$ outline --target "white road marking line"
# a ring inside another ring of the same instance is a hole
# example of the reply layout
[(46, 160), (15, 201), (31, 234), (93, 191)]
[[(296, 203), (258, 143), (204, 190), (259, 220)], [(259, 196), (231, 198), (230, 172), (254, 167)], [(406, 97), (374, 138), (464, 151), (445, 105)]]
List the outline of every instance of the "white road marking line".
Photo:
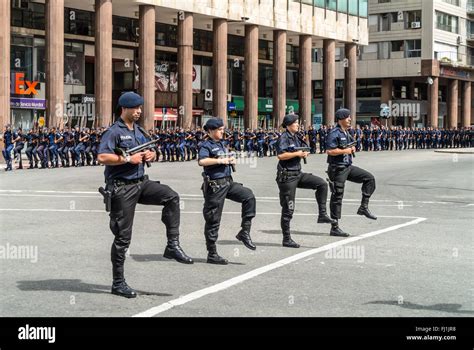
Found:
[[(65, 191), (43, 190), (0, 190), (0, 196), (37, 197), (48, 197), (67, 198), (71, 197), (78, 198), (102, 198), (98, 192), (90, 191)], [(451, 202), (429, 201), (417, 201), (377, 199), (371, 199), (371, 202), (387, 202), (398, 203), (391, 206), (399, 206), (399, 202), (408, 203), (437, 204), (444, 204), (453, 205), (458, 203)], [(202, 194), (180, 194), (180, 198), (184, 200), (197, 201), (203, 201)], [(257, 201), (262, 202), (268, 202), (270, 203), (274, 201), (279, 202), (279, 197), (256, 197)], [(297, 197), (296, 199), (303, 204), (307, 202), (314, 203), (314, 197)], [(343, 199), (343, 202), (358, 202), (352, 205), (357, 205), (360, 203), (360, 199)], [(413, 205), (402, 204), (405, 208)], [(380, 206), (389, 206), (387, 205), (377, 205)], [(86, 195), (84, 196), (77, 196), (79, 195)]]
[[(21, 211), (44, 212), (72, 212), (95, 213), (106, 213), (105, 210), (96, 210), (74, 209), (58, 209), (36, 208), (0, 208), (0, 211), (16, 211), (21, 212)], [(393, 218), (410, 219), (414, 219), (419, 218), (414, 216), (382, 216), (378, 215), (377, 218)], [(259, 212), (258, 215), (276, 215), (281, 216), (281, 212)], [(136, 210), (135, 213), (154, 213), (159, 214), (163, 211), (156, 211)], [(295, 213), (294, 216), (317, 216), (317, 214), (313, 213)], [(181, 211), (181, 214), (201, 214), (202, 216), (202, 211)], [(223, 214), (232, 215), (241, 215), (241, 211), (237, 212), (223, 212)], [(344, 217), (362, 217), (359, 215), (341, 215)]]
[(312, 255), (332, 249), (336, 247), (381, 234), (387, 232), (393, 231), (404, 227), (417, 224), (427, 219), (419, 217), (406, 223), (396, 225), (383, 229), (367, 233), (354, 237), (349, 238), (325, 245), (321, 247), (308, 250), (280, 260), (270, 264), (253, 270), (209, 287), (201, 289), (167, 302), (134, 315), (131, 317), (152, 317), (164, 312), (173, 308), (201, 298), (205, 296), (219, 292), (268, 272), (308, 257)]

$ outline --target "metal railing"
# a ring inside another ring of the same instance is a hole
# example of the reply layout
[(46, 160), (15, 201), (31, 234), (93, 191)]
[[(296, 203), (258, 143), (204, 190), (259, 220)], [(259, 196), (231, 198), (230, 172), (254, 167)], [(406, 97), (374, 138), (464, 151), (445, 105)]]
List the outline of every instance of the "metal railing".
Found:
[(464, 54), (451, 51), (447, 51), (449, 52), (435, 52), (435, 59), (436, 59), (442, 64), (446, 64), (454, 66), (474, 66), (474, 56)]

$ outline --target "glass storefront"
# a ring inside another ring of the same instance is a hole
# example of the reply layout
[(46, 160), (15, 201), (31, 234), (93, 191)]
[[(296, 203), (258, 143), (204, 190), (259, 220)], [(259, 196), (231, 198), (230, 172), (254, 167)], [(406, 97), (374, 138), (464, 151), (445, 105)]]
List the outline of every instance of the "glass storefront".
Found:
[(36, 39), (31, 36), (19, 36), (13, 35), (11, 39), (11, 59), (10, 63), (12, 84), (10, 93), (11, 121), (13, 128), (21, 127), (25, 129), (29, 129), (33, 127), (35, 122), (44, 116), (44, 107), (45, 107), (43, 86), (40, 82), (44, 82), (44, 40)]

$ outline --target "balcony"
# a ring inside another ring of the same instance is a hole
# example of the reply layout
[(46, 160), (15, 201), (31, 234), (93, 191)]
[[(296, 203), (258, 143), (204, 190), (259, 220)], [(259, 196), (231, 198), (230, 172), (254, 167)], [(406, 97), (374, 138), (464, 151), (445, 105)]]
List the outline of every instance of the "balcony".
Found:
[(462, 54), (455, 52), (450, 51), (448, 52), (435, 52), (435, 58), (439, 61), (441, 65), (447, 66), (458, 67), (467, 67), (474, 68), (474, 56)]

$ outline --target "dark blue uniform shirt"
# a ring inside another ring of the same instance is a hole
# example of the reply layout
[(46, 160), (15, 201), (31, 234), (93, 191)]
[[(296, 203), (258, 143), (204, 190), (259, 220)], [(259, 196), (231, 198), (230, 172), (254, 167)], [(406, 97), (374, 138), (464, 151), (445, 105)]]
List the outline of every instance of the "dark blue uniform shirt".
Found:
[[(326, 146), (327, 150), (337, 149), (340, 146), (344, 146), (351, 141), (349, 139), (349, 135), (345, 132), (338, 126), (333, 128), (329, 134), (326, 141)], [(352, 155), (346, 154), (335, 156), (328, 156), (327, 163), (334, 165), (345, 165), (347, 166), (352, 164)]]
[[(288, 131), (284, 131), (278, 140), (276, 148), (277, 150), (277, 154), (279, 155), (286, 152), (293, 152), (292, 148), (299, 147), (307, 147), (306, 143), (299, 139), (296, 134), (292, 134)], [(291, 171), (297, 171), (301, 170), (301, 157), (295, 157), (288, 160), (280, 160), (278, 164), (278, 168), (284, 168)]]
[[(203, 142), (199, 150), (199, 160), (210, 158), (218, 158), (223, 156), (228, 153), (222, 141), (216, 141), (209, 139)], [(230, 165), (222, 164), (218, 164), (210, 166), (204, 166), (204, 173), (212, 180), (214, 180), (226, 177), (231, 176), (231, 169)]]
[(5, 147), (7, 147), (11, 145), (12, 144), (13, 136), (12, 132), (10, 131), (6, 131), (3, 136)]
[[(98, 154), (115, 154), (114, 149), (117, 148), (121, 148), (125, 150), (133, 148), (148, 141), (137, 124), (134, 123), (134, 129), (130, 131), (121, 118), (119, 118), (107, 131), (103, 133), (100, 145), (99, 146)], [(106, 180), (117, 179), (131, 180), (138, 179), (144, 176), (144, 167), (143, 163), (136, 165), (129, 163), (112, 166), (106, 165), (104, 174)]]

